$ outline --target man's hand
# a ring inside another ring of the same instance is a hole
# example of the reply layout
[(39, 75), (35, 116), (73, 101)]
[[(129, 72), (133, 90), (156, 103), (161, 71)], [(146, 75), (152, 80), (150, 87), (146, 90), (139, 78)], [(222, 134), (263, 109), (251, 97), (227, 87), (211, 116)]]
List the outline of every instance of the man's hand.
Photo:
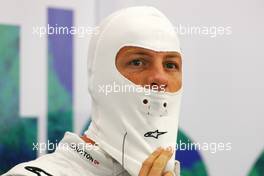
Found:
[(139, 173), (139, 176), (171, 176), (175, 175), (170, 171), (163, 173), (168, 161), (169, 161), (172, 156), (173, 152), (173, 151), (172, 147), (169, 147), (166, 149), (159, 148), (156, 150), (143, 162), (142, 167)]

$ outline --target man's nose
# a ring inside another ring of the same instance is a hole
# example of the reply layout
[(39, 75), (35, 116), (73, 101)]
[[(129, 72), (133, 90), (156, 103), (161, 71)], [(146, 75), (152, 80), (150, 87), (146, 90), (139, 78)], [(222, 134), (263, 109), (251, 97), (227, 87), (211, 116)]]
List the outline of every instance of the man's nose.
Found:
[(152, 89), (160, 91), (166, 91), (168, 84), (168, 79), (166, 74), (163, 68), (163, 66), (156, 66), (152, 68), (151, 69), (148, 75), (147, 80), (147, 86), (148, 84), (151, 88)]

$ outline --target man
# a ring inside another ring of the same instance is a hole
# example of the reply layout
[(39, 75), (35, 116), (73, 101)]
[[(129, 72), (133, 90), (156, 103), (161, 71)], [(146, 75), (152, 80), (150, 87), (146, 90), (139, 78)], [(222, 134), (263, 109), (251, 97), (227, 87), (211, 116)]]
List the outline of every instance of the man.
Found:
[(132, 7), (115, 12), (104, 20), (99, 27), (100, 32), (92, 38), (89, 51), (89, 89), (92, 99), (92, 121), (89, 128), (81, 138), (74, 134), (67, 132), (54, 153), (43, 156), (35, 160), (17, 165), (3, 176), (16, 175), (34, 176), (39, 175), (58, 176), (62, 175), (113, 176), (137, 175), (142, 176), (166, 176), (179, 175), (179, 164), (175, 159), (175, 152), (179, 113), (182, 90), (181, 54), (177, 35), (174, 30), (173, 26), (163, 14), (153, 7)]

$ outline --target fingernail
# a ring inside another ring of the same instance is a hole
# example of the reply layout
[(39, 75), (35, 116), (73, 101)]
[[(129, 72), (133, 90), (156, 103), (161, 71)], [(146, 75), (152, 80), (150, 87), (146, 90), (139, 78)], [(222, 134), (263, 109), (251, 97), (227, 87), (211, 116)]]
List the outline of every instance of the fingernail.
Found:
[(169, 147), (166, 148), (166, 151), (170, 151), (171, 149), (170, 145)]
[(169, 148), (168, 146), (166, 150), (171, 153), (173, 153), (173, 149), (170, 145)]

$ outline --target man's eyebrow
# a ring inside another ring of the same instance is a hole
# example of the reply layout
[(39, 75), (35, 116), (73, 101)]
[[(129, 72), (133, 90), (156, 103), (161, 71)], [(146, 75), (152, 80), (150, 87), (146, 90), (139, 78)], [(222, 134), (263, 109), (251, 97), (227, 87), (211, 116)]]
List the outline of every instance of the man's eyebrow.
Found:
[(152, 56), (152, 54), (145, 51), (138, 51), (128, 50), (126, 54), (128, 54), (141, 55)]
[(178, 57), (176, 58), (181, 58), (181, 55), (179, 53), (175, 52), (176, 53), (168, 53), (166, 56), (166, 58), (173, 58)]

